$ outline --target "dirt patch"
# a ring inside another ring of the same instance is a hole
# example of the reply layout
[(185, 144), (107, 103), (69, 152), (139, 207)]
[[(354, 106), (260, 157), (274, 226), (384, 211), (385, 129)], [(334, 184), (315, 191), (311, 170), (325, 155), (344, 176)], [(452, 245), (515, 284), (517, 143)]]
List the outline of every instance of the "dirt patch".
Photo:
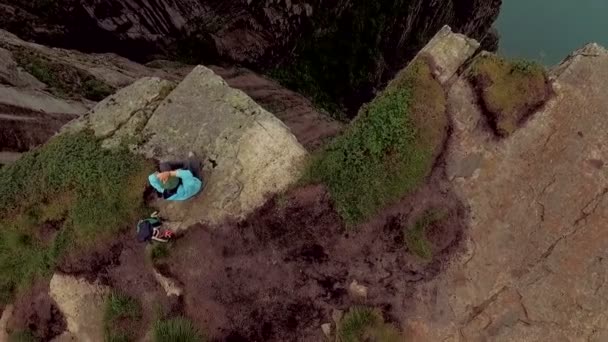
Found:
[[(145, 244), (140, 243), (136, 240), (134, 231), (127, 231), (115, 237), (113, 241), (100, 242), (91, 250), (86, 253), (70, 255), (63, 259), (58, 268), (61, 272), (82, 277), (92, 282), (97, 281), (117, 291), (135, 299), (142, 305), (142, 317), (135, 323), (130, 320), (128, 331), (133, 331), (136, 338), (143, 338), (155, 321), (162, 318), (179, 316), (183, 314), (183, 299), (175, 296), (168, 297), (153, 275), (153, 267)], [(114, 322), (119, 326), (128, 322)]]
[(178, 316), (183, 313), (183, 299), (175, 296), (167, 296), (162, 288), (158, 283), (153, 274), (153, 270), (151, 261), (146, 250), (146, 245), (141, 243), (137, 242), (134, 235), (127, 233), (122, 237), (125, 241), (119, 257), (118, 263), (107, 268), (107, 282), (110, 287), (138, 300), (142, 307), (142, 316), (135, 326), (130, 326), (129, 331), (138, 331), (137, 337), (141, 338), (147, 333), (153, 322), (161, 318)]
[(8, 324), (8, 328), (9, 332), (29, 331), (38, 341), (49, 341), (58, 336), (66, 330), (67, 325), (65, 319), (53, 300), (49, 295), (49, 286), (48, 281), (39, 281), (25, 292), (19, 295), (15, 301), (13, 314)]
[[(346, 230), (332, 205), (326, 189), (321, 186), (309, 186), (272, 199), (243, 222), (228, 224), (218, 227), (197, 226), (190, 229), (176, 241), (167, 263), (169, 275), (177, 278), (184, 286), (184, 309), (186, 314), (218, 341), (318, 341), (323, 339), (320, 324), (331, 321), (332, 309), (346, 309), (357, 302), (348, 295), (348, 286), (354, 280), (368, 287), (369, 294), (365, 304), (383, 309), (390, 322), (400, 322), (405, 318), (416, 283), (430, 279), (438, 274), (446, 260), (458, 250), (463, 234), (466, 211), (442, 181), (444, 172), (440, 168), (418, 192), (387, 209), (372, 221), (353, 230)], [(432, 260), (422, 260), (408, 252), (403, 239), (403, 231), (419, 214), (430, 208), (441, 209), (447, 214), (440, 224), (434, 224), (426, 234), (433, 253)]]
[[(64, 256), (58, 266), (59, 271), (66, 274), (82, 277), (90, 281), (101, 280), (104, 285), (108, 285), (108, 270), (112, 267), (120, 264), (120, 257), (124, 247), (122, 242), (126, 242), (123, 236), (117, 236), (111, 241), (99, 241), (85, 250), (79, 251), (74, 253), (70, 253)], [(133, 239), (130, 236), (128, 238)]]

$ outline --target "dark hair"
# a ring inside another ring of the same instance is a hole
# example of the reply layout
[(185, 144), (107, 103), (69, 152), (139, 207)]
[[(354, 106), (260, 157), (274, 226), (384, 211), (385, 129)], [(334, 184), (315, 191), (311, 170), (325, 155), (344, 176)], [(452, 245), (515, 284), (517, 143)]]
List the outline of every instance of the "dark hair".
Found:
[(175, 188), (171, 189), (164, 189), (162, 196), (165, 199), (167, 199), (172, 196), (176, 194), (178, 189), (182, 184), (182, 182), (181, 178), (178, 178), (178, 184)]

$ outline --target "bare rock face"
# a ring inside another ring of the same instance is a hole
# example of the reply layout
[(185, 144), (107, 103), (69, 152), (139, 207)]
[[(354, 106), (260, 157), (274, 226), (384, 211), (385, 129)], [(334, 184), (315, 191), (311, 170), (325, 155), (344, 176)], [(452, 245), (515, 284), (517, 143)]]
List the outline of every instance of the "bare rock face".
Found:
[(67, 320), (67, 331), (56, 339), (59, 341), (67, 341), (74, 340), (86, 342), (104, 341), (103, 324), (103, 313), (105, 300), (110, 290), (109, 288), (98, 284), (90, 283), (85, 280), (67, 275), (54, 274), (51, 280), (49, 293)]
[(281, 86), (276, 82), (246, 69), (240, 68), (226, 68), (211, 66), (212, 70), (226, 81), (229, 86), (243, 91), (262, 107), (273, 114), (289, 127), (300, 143), (309, 151), (315, 150), (340, 133), (345, 127), (344, 123), (335, 120), (315, 108), (311, 101), (300, 95)]
[(454, 126), (446, 156), (447, 172), (459, 196), (470, 208), (469, 235), (466, 249), (462, 256), (448, 267), (446, 272), (417, 290), (417, 299), (407, 325), (409, 332), (419, 341), (604, 341), (607, 335), (605, 274), (608, 270), (605, 255), (608, 245), (608, 232), (605, 228), (608, 217), (608, 179), (606, 175), (608, 116), (608, 99), (605, 91), (608, 78), (608, 51), (592, 43), (571, 56), (552, 72), (553, 85), (556, 95), (511, 136), (499, 141), (494, 139), (480, 110), (471, 86), (463, 75), (449, 83), (449, 106)]
[(427, 44), (418, 54), (419, 57), (428, 59), (430, 64), (434, 67), (434, 75), (440, 83), (445, 85), (457, 72), (460, 67), (479, 49), (480, 45), (478, 42), (461, 34), (455, 34), (449, 26), (444, 26)]
[[(311, 33), (311, 27), (320, 32), (332, 24), (320, 19), (333, 18), (332, 22), (356, 14), (365, 8), (363, 4), (347, 0), (329, 2), (317, 0), (304, 1), (229, 1), (195, 0), (174, 1), (128, 0), (110, 1), (88, 0), (81, 1), (65, 0), (48, 3), (26, 2), (15, 0), (1, 0), (0, 9), (3, 18), (0, 22), (0, 27), (10, 30), (26, 39), (83, 49), (108, 50), (110, 44), (116, 44), (115, 49), (125, 49), (128, 55), (138, 54), (142, 55), (161, 52), (176, 42), (190, 40), (201, 48), (227, 61), (249, 64), (259, 64), (290, 52), (300, 37)], [(415, 1), (390, 13), (397, 4), (390, 0), (379, 5), (386, 11), (380, 14), (395, 24), (383, 31), (381, 37), (393, 51), (399, 51), (413, 42), (416, 35), (422, 35), (430, 38), (443, 24), (449, 24), (456, 29), (477, 38), (482, 38), (490, 27), (496, 16), (501, 4), (500, 0), (487, 1), (475, 0), (458, 1), (448, 0)], [(27, 21), (30, 25), (18, 25)]]
[(282, 122), (258, 105), (244, 93), (229, 87), (221, 78), (205, 67), (199, 66), (193, 70), (161, 104), (151, 117), (142, 134), (150, 137), (141, 149), (147, 156), (167, 160), (185, 158), (187, 151), (192, 151), (206, 160), (209, 174), (203, 196), (187, 203), (172, 203), (178, 216), (185, 215), (186, 222), (206, 221), (212, 223), (218, 223), (227, 218), (240, 218), (264, 202), (265, 195), (279, 192), (298, 179), (303, 166), (303, 158), (308, 154)]
[[(319, 56), (317, 61), (306, 65), (337, 74), (336, 86), (328, 85), (331, 90), (341, 83), (343, 88), (331, 96), (353, 109), (373, 97), (374, 90), (393, 77), (443, 25), (449, 25), (455, 30), (477, 39), (484, 38), (498, 14), (502, 0), (415, 0), (406, 2), (393, 0), (374, 1), (272, 0), (191, 0), (169, 1), (137, 0), (75, 0), (41, 1), (1, 0), (0, 5), (0, 27), (14, 32), (23, 38), (54, 46), (73, 48), (89, 52), (113, 52), (137, 60), (148, 60), (157, 55), (189, 60), (193, 63), (244, 65), (260, 72), (291, 60), (297, 50), (296, 59)], [(320, 61), (333, 62), (333, 66), (321, 65)], [(362, 78), (355, 81), (348, 78)], [(320, 86), (327, 86), (323, 80)]]
[(116, 147), (122, 142), (137, 138), (141, 133), (154, 111), (175, 86), (172, 82), (155, 77), (145, 77), (124, 88), (100, 102), (89, 112), (63, 127), (62, 131), (76, 131), (84, 129), (91, 129), (99, 136), (105, 138), (104, 143), (106, 147)]
[(159, 204), (162, 215), (173, 221), (181, 221), (184, 228), (200, 221), (218, 223), (225, 219), (239, 219), (263, 203), (267, 195), (280, 192), (299, 178), (307, 152), (283, 123), (273, 115), (261, 107), (243, 92), (232, 88), (221, 78), (208, 68), (198, 66), (175, 88), (170, 82), (155, 78), (144, 78), (125, 88), (100, 103), (89, 113), (66, 127), (67, 131), (89, 128), (104, 139), (105, 145), (114, 145), (125, 139), (133, 148), (149, 157), (165, 161), (185, 159), (191, 150), (205, 163), (204, 182), (206, 187), (200, 196), (185, 202), (164, 202)]

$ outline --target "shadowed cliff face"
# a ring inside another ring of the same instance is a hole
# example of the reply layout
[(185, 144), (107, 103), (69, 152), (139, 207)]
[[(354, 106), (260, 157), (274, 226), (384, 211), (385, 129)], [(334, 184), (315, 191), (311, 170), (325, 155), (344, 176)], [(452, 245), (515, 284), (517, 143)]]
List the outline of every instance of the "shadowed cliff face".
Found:
[[(26, 39), (50, 45), (77, 49), (92, 52), (115, 52), (140, 61), (160, 55), (198, 63), (213, 64), (224, 63), (245, 65), (259, 71), (273, 69), (279, 66), (287, 83), (294, 88), (309, 87), (310, 83), (334, 102), (351, 110), (369, 99), (377, 87), (394, 76), (442, 25), (447, 24), (457, 31), (478, 39), (483, 38), (498, 14), (501, 0), (381, 0), (377, 1), (353, 0), (311, 0), (307, 2), (299, 0), (142, 0), (0, 0), (0, 26)], [(308, 93), (307, 89), (295, 89)]]

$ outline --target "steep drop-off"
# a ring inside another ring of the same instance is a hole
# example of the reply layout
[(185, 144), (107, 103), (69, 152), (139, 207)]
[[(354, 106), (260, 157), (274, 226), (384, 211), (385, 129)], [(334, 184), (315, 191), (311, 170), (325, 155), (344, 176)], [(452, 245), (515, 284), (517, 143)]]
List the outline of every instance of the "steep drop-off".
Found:
[(385, 0), (372, 2), (361, 0), (304, 1), (298, 0), (257, 1), (177, 0), (168, 1), (142, 0), (121, 0), (115, 1), (89, 0), (32, 1), (0, 0), (0, 26), (26, 39), (50, 45), (77, 49), (90, 52), (115, 52), (136, 60), (146, 60), (158, 55), (184, 59), (190, 62), (242, 64), (257, 70), (268, 70), (280, 65), (279, 73), (288, 84), (319, 100), (344, 105), (351, 110), (370, 99), (376, 87), (393, 77), (445, 23), (455, 30), (478, 40), (485, 37), (499, 11), (501, 0), (430, 0)]
[[(86, 54), (72, 50), (55, 49), (24, 41), (8, 32), (0, 30), (0, 164), (12, 163), (21, 153), (42, 144), (55, 134), (64, 124), (87, 111), (110, 90), (124, 87), (145, 76), (156, 76), (172, 81), (179, 81), (192, 70), (192, 66), (160, 60), (143, 65), (112, 54)], [(273, 113), (287, 125), (306, 149), (313, 150), (322, 145), (324, 141), (341, 131), (342, 124), (327, 117), (313, 108), (312, 104), (306, 98), (286, 89), (269, 79), (243, 68), (225, 68), (214, 66), (213, 70), (225, 79), (231, 87), (244, 91), (263, 107)]]

